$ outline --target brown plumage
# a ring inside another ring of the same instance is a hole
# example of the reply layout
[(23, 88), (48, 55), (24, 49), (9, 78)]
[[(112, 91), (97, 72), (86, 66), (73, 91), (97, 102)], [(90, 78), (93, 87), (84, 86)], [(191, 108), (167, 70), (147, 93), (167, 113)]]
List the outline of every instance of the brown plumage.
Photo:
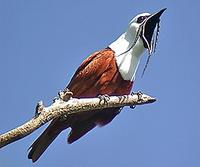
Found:
[[(166, 8), (153, 14), (143, 13), (136, 16), (131, 20), (125, 32), (105, 49), (94, 53), (85, 60), (76, 71), (67, 88), (71, 90), (76, 98), (89, 97), (96, 97), (99, 95), (122, 95), (130, 93), (138, 66), (143, 52), (147, 49), (151, 55), (153, 52), (157, 39), (155, 39), (155, 43), (153, 43), (154, 39), (154, 31), (156, 26), (159, 25), (160, 17)], [(98, 125), (103, 126), (112, 121), (116, 115), (120, 112), (120, 108), (112, 108), (110, 109), (97, 110), (82, 114), (78, 114), (65, 120), (61, 118), (54, 119), (48, 127), (35, 142), (31, 145), (31, 149), (28, 156), (34, 162), (37, 160), (52, 142), (59, 134), (63, 130), (70, 127), (72, 129), (68, 137), (68, 143), (72, 143), (77, 140)]]
[[(96, 52), (87, 58), (76, 71), (69, 84), (67, 87), (71, 91), (73, 92), (73, 97), (77, 98), (88, 97), (95, 97), (106, 94), (109, 95), (120, 95), (129, 94), (131, 90), (133, 82), (124, 80), (118, 70), (114, 53), (114, 51), (107, 47), (106, 49)], [(64, 121), (58, 118), (52, 121), (48, 127), (35, 142), (31, 145), (31, 149), (28, 155), (28, 158), (35, 162), (42, 154), (52, 142), (59, 134), (63, 130), (69, 127), (72, 129), (68, 137), (68, 143), (72, 143), (77, 140), (98, 125), (103, 126), (107, 124), (112, 121), (115, 116), (120, 112), (120, 108), (113, 108), (111, 109), (104, 109), (104, 111), (85, 114), (82, 114), (69, 120)]]

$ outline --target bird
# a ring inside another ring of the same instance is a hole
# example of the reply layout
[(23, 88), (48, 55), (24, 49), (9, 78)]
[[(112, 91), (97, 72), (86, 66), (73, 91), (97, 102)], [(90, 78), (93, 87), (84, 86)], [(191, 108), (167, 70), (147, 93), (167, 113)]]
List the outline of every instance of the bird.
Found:
[[(105, 48), (95, 52), (85, 59), (74, 74), (66, 88), (73, 92), (73, 98), (82, 98), (97, 97), (100, 95), (117, 95), (115, 96), (130, 94), (133, 85), (135, 81), (136, 73), (141, 58), (146, 49), (150, 56), (155, 50), (159, 28), (160, 17), (166, 9), (166, 7), (153, 14), (147, 13), (141, 13), (136, 16), (130, 21), (126, 30), (113, 42)], [(121, 111), (121, 107), (116, 107), (114, 108), (104, 109), (97, 111), (81, 114), (69, 120), (65, 120), (60, 117), (53, 120), (43, 133), (42, 133), (30, 147), (28, 157), (33, 162), (37, 161), (42, 154), (58, 135), (64, 130), (68, 128), (71, 128), (67, 141), (70, 144), (74, 142), (83, 136), (97, 126), (104, 126), (111, 122)], [(157, 29), (156, 35), (154, 35), (156, 27)]]

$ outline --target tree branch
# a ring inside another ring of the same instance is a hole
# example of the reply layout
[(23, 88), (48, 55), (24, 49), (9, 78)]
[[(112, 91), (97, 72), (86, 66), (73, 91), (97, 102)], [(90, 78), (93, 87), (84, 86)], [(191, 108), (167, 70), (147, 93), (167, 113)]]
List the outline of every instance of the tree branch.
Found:
[(150, 103), (152, 103), (156, 101), (156, 99), (144, 94), (133, 94), (135, 95), (114, 96), (110, 96), (105, 102), (105, 99), (97, 98), (85, 98), (79, 99), (71, 98), (70, 100), (66, 102), (61, 99), (59, 99), (55, 100), (53, 104), (47, 107), (44, 107), (42, 103), (38, 103), (36, 116), (27, 122), (20, 126), (1, 135), (0, 136), (0, 148), (1, 148), (28, 135), (46, 123), (58, 117), (63, 116), (63, 118), (69, 118), (78, 114), (82, 114), (99, 109), (128, 106), (140, 105)]

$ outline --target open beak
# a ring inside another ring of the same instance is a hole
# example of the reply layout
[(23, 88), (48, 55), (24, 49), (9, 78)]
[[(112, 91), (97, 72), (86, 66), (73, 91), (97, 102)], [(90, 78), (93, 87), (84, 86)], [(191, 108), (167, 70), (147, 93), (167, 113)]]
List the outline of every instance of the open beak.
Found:
[(144, 21), (142, 25), (142, 30), (141, 34), (140, 34), (144, 44), (144, 47), (148, 49), (149, 53), (149, 54), (153, 54), (152, 53), (154, 49), (153, 50), (154, 41), (153, 37), (155, 28), (157, 27), (155, 26), (159, 26), (160, 18), (161, 14), (167, 9), (165, 8), (163, 9), (158, 12), (151, 15), (145, 20)]

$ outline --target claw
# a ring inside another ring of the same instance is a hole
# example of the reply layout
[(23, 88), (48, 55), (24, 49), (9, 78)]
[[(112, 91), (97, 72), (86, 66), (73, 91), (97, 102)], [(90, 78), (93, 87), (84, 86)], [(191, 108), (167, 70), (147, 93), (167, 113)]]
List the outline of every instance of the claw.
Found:
[(58, 94), (59, 98), (64, 101), (66, 101), (70, 100), (70, 99), (73, 95), (73, 93), (67, 88), (66, 87), (63, 91), (59, 91)]
[(122, 95), (124, 96), (118, 96), (119, 100), (119, 102), (123, 102), (126, 98), (126, 95)]
[(140, 91), (139, 90), (136, 94), (138, 97), (138, 101), (142, 101), (142, 97), (143, 93)]
[(135, 92), (131, 92), (132, 97), (134, 94), (135, 96)]
[[(142, 97), (143, 93), (140, 91), (136, 92), (137, 93), (133, 92), (132, 91), (131, 95), (137, 95), (138, 97), (138, 102), (142, 101)], [(134, 105), (130, 106), (131, 109), (135, 109), (136, 107), (136, 105)]]
[(138, 97), (138, 101), (141, 101), (142, 99), (142, 95), (144, 94), (140, 91), (136, 92), (137, 93), (133, 92), (132, 91), (131, 95), (137, 95)]
[(100, 105), (103, 100), (103, 104), (107, 104), (107, 103), (110, 99), (109, 95), (105, 94), (106, 95), (98, 95), (99, 100), (100, 99), (99, 103)]

